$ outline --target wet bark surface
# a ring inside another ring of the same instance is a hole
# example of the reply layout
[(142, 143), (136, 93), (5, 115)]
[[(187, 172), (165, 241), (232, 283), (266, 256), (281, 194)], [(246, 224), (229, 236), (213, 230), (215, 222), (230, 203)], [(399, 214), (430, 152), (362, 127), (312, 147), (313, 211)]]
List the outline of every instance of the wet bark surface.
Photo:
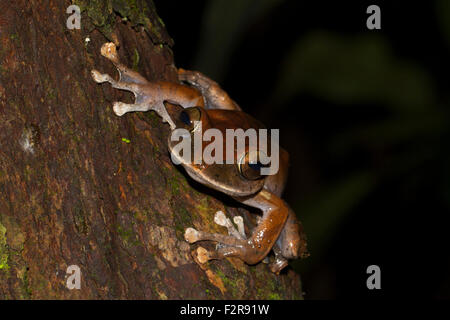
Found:
[[(166, 144), (169, 127), (153, 112), (128, 114), (122, 117), (116, 117), (111, 108), (114, 101), (133, 102), (133, 97), (129, 93), (94, 83), (89, 72), (94, 68), (118, 77), (113, 65), (99, 54), (103, 42), (113, 41), (120, 45), (119, 56), (124, 63), (136, 69), (149, 79), (176, 81), (176, 72), (171, 47), (173, 43), (150, 1), (73, 1), (82, 8), (81, 30), (69, 30), (66, 26), (68, 1), (0, 1), (0, 299), (301, 299), (300, 277), (290, 269), (279, 276), (273, 275), (265, 264), (249, 266), (236, 259), (213, 261), (200, 268), (193, 260), (190, 253), (195, 247), (187, 244), (183, 237), (184, 229), (191, 226), (205, 231), (226, 233), (224, 229), (213, 223), (214, 212), (221, 209), (230, 216), (243, 214), (249, 220), (248, 212), (235, 203), (191, 181), (182, 170), (171, 163)], [(67, 267), (75, 264), (81, 269), (81, 289), (70, 290), (66, 287)]]

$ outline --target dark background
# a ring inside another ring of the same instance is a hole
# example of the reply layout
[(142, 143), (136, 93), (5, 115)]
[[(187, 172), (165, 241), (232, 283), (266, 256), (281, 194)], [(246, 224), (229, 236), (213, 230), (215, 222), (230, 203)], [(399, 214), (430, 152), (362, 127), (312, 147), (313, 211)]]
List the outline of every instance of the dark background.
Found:
[[(262, 121), (270, 128), (280, 128), (281, 143), (291, 154), (290, 175), (284, 198), (289, 202), (302, 221), (309, 238), (311, 257), (306, 260), (292, 262), (290, 266), (301, 274), (307, 299), (348, 298), (450, 298), (449, 225), (446, 220), (450, 206), (449, 105), (448, 82), (450, 34), (450, 0), (409, 2), (405, 1), (345, 1), (245, 0), (177, 1), (155, 0), (157, 9), (175, 43), (173, 48), (177, 67), (199, 70), (216, 80), (245, 111)], [(366, 289), (366, 268), (373, 263), (381, 268), (381, 291)], [(372, 3), (381, 7), (381, 30), (366, 29), (367, 8)]]

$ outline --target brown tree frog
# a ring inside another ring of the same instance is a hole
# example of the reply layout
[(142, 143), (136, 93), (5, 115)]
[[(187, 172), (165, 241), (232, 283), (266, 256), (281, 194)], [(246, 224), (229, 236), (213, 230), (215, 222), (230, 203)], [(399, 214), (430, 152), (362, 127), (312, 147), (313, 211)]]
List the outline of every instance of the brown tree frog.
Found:
[[(196, 249), (196, 259), (200, 264), (212, 259), (222, 259), (226, 257), (237, 257), (249, 264), (255, 264), (266, 259), (272, 249), (275, 257), (269, 268), (277, 274), (288, 264), (287, 260), (308, 256), (305, 236), (301, 224), (292, 210), (281, 198), (287, 177), (288, 161), (288, 153), (280, 148), (279, 171), (275, 175), (261, 176), (257, 166), (249, 164), (248, 147), (243, 155), (237, 155), (235, 164), (194, 164), (190, 161), (179, 160), (189, 176), (202, 184), (226, 194), (246, 205), (260, 209), (262, 214), (250, 237), (246, 236), (242, 217), (235, 217), (234, 221), (237, 227), (220, 211), (216, 213), (214, 221), (228, 230), (228, 235), (205, 232), (191, 228), (185, 230), (185, 239), (190, 243), (207, 240), (218, 243), (215, 250), (209, 251), (201, 247)], [(216, 128), (225, 134), (226, 129), (242, 128), (243, 130), (264, 128), (262, 124), (247, 114), (220, 88), (218, 84), (200, 73), (181, 69), (177, 70), (180, 83), (164, 82), (150, 82), (138, 73), (120, 63), (114, 43), (105, 43), (101, 49), (101, 54), (112, 62), (119, 72), (119, 80), (115, 81), (111, 76), (92, 70), (92, 77), (98, 83), (108, 82), (115, 88), (133, 92), (135, 96), (135, 104), (126, 104), (122, 102), (115, 102), (112, 107), (117, 116), (121, 116), (128, 112), (154, 110), (161, 116), (164, 122), (168, 122), (171, 129), (185, 128), (193, 135), (198, 128), (193, 124), (201, 120), (202, 129)], [(169, 135), (168, 148), (173, 152), (174, 144)]]

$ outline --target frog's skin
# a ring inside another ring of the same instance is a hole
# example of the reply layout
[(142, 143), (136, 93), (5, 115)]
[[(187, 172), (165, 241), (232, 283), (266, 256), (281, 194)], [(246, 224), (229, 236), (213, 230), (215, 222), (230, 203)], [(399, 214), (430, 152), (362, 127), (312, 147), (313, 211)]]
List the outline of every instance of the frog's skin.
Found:
[[(241, 203), (260, 209), (262, 214), (250, 237), (246, 238), (242, 217), (235, 217), (236, 229), (229, 219), (220, 211), (216, 213), (215, 222), (228, 229), (228, 235), (208, 233), (190, 228), (185, 230), (185, 239), (190, 243), (207, 240), (218, 242), (216, 250), (210, 252), (200, 246), (195, 253), (197, 262), (204, 263), (212, 259), (222, 259), (226, 257), (237, 257), (249, 264), (255, 264), (265, 259), (273, 248), (275, 259), (270, 265), (270, 269), (277, 274), (288, 264), (286, 260), (308, 256), (303, 229), (295, 214), (285, 202), (280, 198), (287, 178), (288, 158), (287, 152), (280, 148), (280, 162), (278, 174), (248, 179), (243, 171), (250, 170), (245, 155), (236, 155), (237, 164), (206, 164), (196, 165), (179, 159), (189, 176), (195, 180), (209, 187), (229, 195)], [(225, 129), (233, 129), (264, 128), (259, 122), (241, 111), (240, 107), (214, 82), (200, 73), (178, 69), (179, 82), (188, 82), (190, 86), (179, 83), (163, 82), (148, 82), (144, 77), (120, 63), (114, 43), (105, 43), (101, 49), (101, 54), (112, 62), (119, 71), (120, 78), (118, 82), (108, 75), (92, 69), (92, 78), (99, 83), (108, 82), (115, 88), (133, 92), (136, 98), (134, 104), (115, 102), (112, 109), (119, 117), (128, 112), (155, 110), (164, 121), (169, 123), (171, 130), (182, 127), (190, 130), (192, 135), (196, 129), (190, 123), (196, 120), (202, 120), (202, 129), (215, 128), (221, 130), (225, 138)], [(176, 144), (169, 139), (169, 151)]]

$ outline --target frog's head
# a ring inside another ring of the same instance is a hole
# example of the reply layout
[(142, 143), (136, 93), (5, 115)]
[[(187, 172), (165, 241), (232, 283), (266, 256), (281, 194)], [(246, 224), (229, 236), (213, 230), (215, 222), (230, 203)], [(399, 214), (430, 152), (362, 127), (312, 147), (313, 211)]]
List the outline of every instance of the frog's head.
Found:
[[(178, 106), (168, 105), (167, 110), (170, 116), (176, 125), (176, 129), (172, 131), (168, 139), (168, 147), (174, 163), (182, 165), (191, 178), (203, 184), (229, 195), (238, 197), (251, 195), (263, 188), (265, 177), (260, 174), (260, 163), (250, 164), (250, 154), (248, 144), (239, 155), (235, 145), (232, 163), (226, 163), (226, 129), (238, 129), (257, 128), (262, 125), (246, 114), (241, 112), (215, 109), (207, 110), (201, 107), (193, 107), (184, 109)], [(216, 156), (215, 152), (221, 149), (223, 154), (222, 163), (208, 161), (205, 156), (210, 150), (215, 142), (216, 148), (212, 157)], [(211, 132), (215, 138), (203, 142)], [(217, 142), (216, 135), (222, 136)]]

